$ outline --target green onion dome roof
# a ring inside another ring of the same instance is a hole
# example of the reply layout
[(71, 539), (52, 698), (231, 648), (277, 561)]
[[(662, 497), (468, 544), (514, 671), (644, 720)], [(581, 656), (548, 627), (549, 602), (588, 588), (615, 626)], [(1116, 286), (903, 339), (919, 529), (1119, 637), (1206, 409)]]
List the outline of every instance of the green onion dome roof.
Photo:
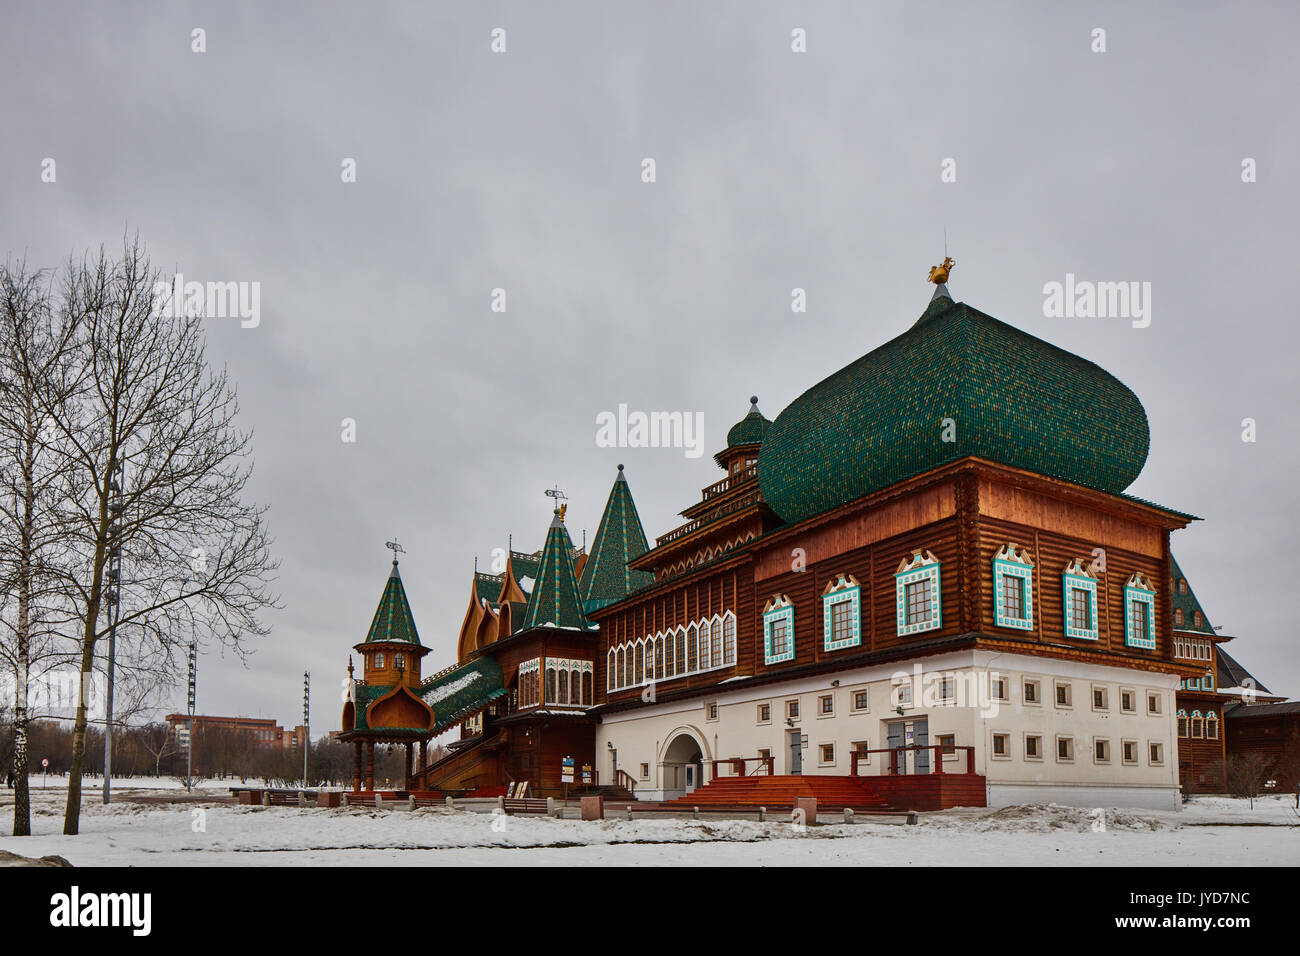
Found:
[(974, 456), (1113, 493), (1123, 492), (1139, 475), (1149, 451), (1149, 428), (1144, 408), (1135, 394), (1099, 366), (948, 297), (941, 285), (927, 310), (910, 329), (813, 386), (790, 404), (768, 428), (758, 460), (759, 486), (766, 501), (787, 524), (802, 520), (962, 457)]
[(772, 423), (762, 415), (758, 408), (756, 396), (751, 396), (751, 406), (747, 415), (730, 429), (727, 435), (727, 447), (732, 447), (748, 444), (758, 444), (762, 442), (767, 431)]

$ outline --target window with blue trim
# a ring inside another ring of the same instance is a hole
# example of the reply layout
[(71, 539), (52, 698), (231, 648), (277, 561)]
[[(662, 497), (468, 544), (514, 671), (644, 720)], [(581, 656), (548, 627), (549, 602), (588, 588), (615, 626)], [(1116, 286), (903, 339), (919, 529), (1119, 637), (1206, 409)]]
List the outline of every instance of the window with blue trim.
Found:
[(778, 595), (770, 599), (764, 609), (763, 616), (765, 663), (770, 664), (795, 659), (795, 635), (793, 623), (793, 606), (788, 597), (784, 595)]
[(910, 559), (904, 559), (895, 574), (896, 588), (897, 633), (902, 636), (938, 629), (942, 627), (940, 587), (940, 562), (928, 551), (916, 550)]
[(1097, 577), (1078, 557), (1067, 564), (1062, 578), (1065, 636), (1069, 638), (1091, 640), (1099, 640), (1097, 609)]
[(1154, 621), (1154, 604), (1155, 592), (1143, 579), (1140, 572), (1135, 572), (1128, 580), (1124, 589), (1125, 627), (1125, 642), (1127, 646), (1148, 649), (1152, 649), (1156, 646)]
[(856, 578), (851, 575), (840, 574), (826, 586), (823, 596), (824, 649), (829, 651), (861, 645), (860, 609), (861, 605), (861, 588)]
[(995, 556), (993, 563), (995, 594), (995, 622), (997, 626), (1026, 630), (1033, 629), (1033, 564), (1020, 546), (1009, 542), (1001, 548)]

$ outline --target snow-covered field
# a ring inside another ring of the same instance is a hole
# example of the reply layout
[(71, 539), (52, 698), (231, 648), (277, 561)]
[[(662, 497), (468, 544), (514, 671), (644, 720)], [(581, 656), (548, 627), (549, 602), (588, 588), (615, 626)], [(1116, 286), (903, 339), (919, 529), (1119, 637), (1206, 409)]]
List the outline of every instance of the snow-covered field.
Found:
[[(64, 788), (33, 791), (33, 837), (0, 837), (0, 849), (30, 857), (58, 854), (76, 865), (340, 865), (363, 864), (451, 865), (1184, 865), (1251, 866), (1300, 865), (1300, 822), (1292, 798), (1268, 797), (1250, 808), (1244, 800), (1198, 797), (1179, 812), (1106, 810), (1099, 812), (1055, 806), (1022, 806), (990, 810), (963, 809), (922, 815), (918, 826), (880, 818), (848, 825), (823, 816), (823, 825), (798, 829), (783, 821), (664, 818), (660, 816), (596, 822), (528, 816), (501, 817), (441, 807), (415, 810), (261, 808), (208, 802), (142, 803), (133, 798), (178, 796), (159, 789), (116, 787), (113, 805), (103, 807), (96, 788), (86, 794), (79, 837), (61, 836)], [(13, 793), (0, 789), (0, 825), (9, 830)]]

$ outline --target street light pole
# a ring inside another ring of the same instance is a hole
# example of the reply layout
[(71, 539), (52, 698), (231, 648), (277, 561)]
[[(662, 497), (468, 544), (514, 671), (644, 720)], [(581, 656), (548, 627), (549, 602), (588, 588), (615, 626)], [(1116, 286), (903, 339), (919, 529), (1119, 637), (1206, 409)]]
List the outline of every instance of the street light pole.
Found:
[(188, 715), (187, 746), (187, 765), (186, 784), (187, 792), (192, 792), (192, 765), (193, 731), (196, 696), (196, 679), (197, 657), (196, 643), (192, 643), (189, 657), (188, 680), (188, 697), (187, 701)]
[(309, 672), (304, 672), (304, 697), (303, 702), (304, 708), (303, 712), (304, 716), (303, 764), (304, 776), (303, 788), (306, 789), (308, 785), (307, 773), (308, 761), (308, 753), (310, 744), (309, 721), (309, 704), (310, 676)]
[(117, 478), (110, 477), (110, 485), (108, 546), (109, 550), (108, 573), (109, 588), (107, 594), (108, 602), (109, 626), (106, 676), (107, 680), (105, 701), (106, 709), (102, 801), (106, 805), (110, 803), (111, 793), (114, 679), (115, 665), (115, 633), (120, 614), (121, 568), (121, 523), (123, 508), (121, 482), (123, 475), (123, 462), (118, 462)]

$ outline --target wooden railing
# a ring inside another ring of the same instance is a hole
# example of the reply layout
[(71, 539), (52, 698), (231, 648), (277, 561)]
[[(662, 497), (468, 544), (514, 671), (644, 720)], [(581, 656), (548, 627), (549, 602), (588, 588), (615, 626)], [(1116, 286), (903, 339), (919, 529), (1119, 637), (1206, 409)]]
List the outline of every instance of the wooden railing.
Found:
[(630, 792), (634, 794), (636, 786), (636, 781), (630, 774), (623, 770), (619, 769), (615, 775), (615, 784)]
[(761, 492), (757, 489), (743, 495), (732, 502), (721, 506), (716, 510), (679, 527), (656, 539), (656, 547), (678, 540), (705, 525), (712, 522), (721, 517), (742, 509), (762, 500)]
[(933, 751), (933, 761), (930, 773), (944, 773), (943, 760), (944, 754), (959, 751), (966, 751), (966, 773), (974, 774), (975, 770), (974, 746), (964, 746), (948, 748), (941, 744), (933, 745), (921, 745), (892, 748), (873, 749), (851, 752), (851, 775), (858, 776), (860, 757), (876, 753), (889, 754), (889, 775), (901, 774), (906, 771), (902, 766), (905, 752)]
[(738, 471), (732, 475), (727, 476), (702, 490), (702, 502), (723, 494), (736, 484), (742, 483), (756, 476), (757, 472), (757, 464), (752, 464)]
[[(719, 766), (724, 767), (730, 770), (734, 776), (756, 775), (763, 773), (770, 776), (774, 775), (774, 756), (740, 757), (716, 759), (711, 761), (711, 780), (719, 779)], [(750, 762), (755, 764), (754, 769), (747, 771), (747, 766)]]

